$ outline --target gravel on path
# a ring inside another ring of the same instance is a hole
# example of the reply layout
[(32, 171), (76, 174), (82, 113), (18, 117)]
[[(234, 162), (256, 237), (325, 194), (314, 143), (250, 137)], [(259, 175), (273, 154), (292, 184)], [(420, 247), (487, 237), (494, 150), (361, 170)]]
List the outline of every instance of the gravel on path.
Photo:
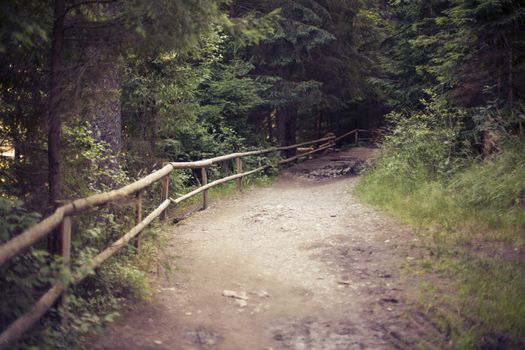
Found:
[(351, 193), (358, 180), (352, 171), (334, 173), (333, 169), (359, 167), (373, 151), (363, 149), (353, 149), (343, 152), (331, 153), (288, 169), (273, 186), (254, 190), (233, 198), (213, 203), (208, 210), (199, 212), (173, 227), (169, 251), (176, 256), (176, 269), (156, 282), (158, 291), (152, 301), (137, 306), (114, 324), (94, 344), (93, 349), (222, 349), (226, 350), (263, 349), (325, 350), (336, 349), (401, 349), (442, 347), (444, 337), (412, 300), (417, 281), (401, 272), (404, 266), (425, 255), (417, 236), (388, 216), (359, 203)]

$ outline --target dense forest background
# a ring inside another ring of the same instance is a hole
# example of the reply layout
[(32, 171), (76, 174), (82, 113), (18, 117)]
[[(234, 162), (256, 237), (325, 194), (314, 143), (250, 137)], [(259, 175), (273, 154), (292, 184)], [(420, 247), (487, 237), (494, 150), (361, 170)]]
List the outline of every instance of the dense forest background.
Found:
[[(467, 115), (465, 130), (476, 131), (468, 140), (479, 147), (484, 133), (486, 149), (493, 140), (492, 132), (504, 123), (512, 130), (522, 132), (523, 65), (522, 8), (520, 1), (236, 1), (229, 2), (199, 1), (121, 2), (115, 1), (2, 1), (1, 109), (2, 155), (1, 192), (5, 198), (20, 198), (33, 210), (46, 213), (57, 199), (77, 197), (110, 187), (151, 170), (162, 161), (196, 159), (268, 143), (292, 144), (296, 140), (322, 136), (326, 132), (383, 126), (383, 116), (392, 109), (405, 114), (425, 108), (424, 100), (436, 102), (442, 108), (461, 108)], [(78, 167), (91, 169), (79, 175)]]
[[(525, 3), (521, 0), (231, 0), (128, 0), (1, 0), (0, 5), (0, 211), (1, 215), (0, 240), (5, 241), (53, 209), (58, 200), (76, 198), (118, 187), (151, 172), (165, 161), (195, 160), (273, 144), (288, 145), (332, 132), (339, 134), (356, 128), (385, 130), (384, 156), (365, 182), (370, 202), (390, 202), (413, 195), (419, 201), (439, 185), (445, 198), (452, 193), (463, 192), (461, 206), (469, 209), (467, 216), (488, 208), (494, 223), (500, 223), (507, 233), (504, 239), (522, 245), (525, 207), (523, 125), (525, 121)], [(123, 290), (121, 275), (141, 283), (137, 270), (114, 266), (86, 283), (97, 288), (79, 289), (77, 303), (71, 304), (90, 315), (77, 323), (79, 333), (99, 323), (90, 317), (105, 308), (95, 304), (92, 290)], [(0, 324), (7, 324), (33, 297), (28, 288), (49, 282), (24, 279), (24, 271), (10, 272), (10, 265), (2, 267), (3, 295), (24, 295), (15, 307), (2, 305)], [(86, 226), (86, 238), (80, 238), (77, 247), (96, 246), (110, 241), (100, 228)], [(199, 180), (191, 173), (182, 173), (172, 180), (175, 186), (190, 186)], [(43, 266), (44, 257), (34, 254), (24, 260), (25, 267)], [(118, 227), (109, 208), (99, 224)], [(14, 280), (18, 289), (9, 287)]]
[[(378, 90), (367, 78), (367, 71), (378, 69), (379, 19), (374, 7), (368, 8), (359, 2), (263, 1), (222, 3), (211, 1), (188, 2), (182, 1), (140, 2), (103, 1), (51, 3), (45, 1), (11, 2), (3, 3), (2, 114), (3, 150), (13, 149), (14, 155), (2, 158), (2, 194), (22, 199), (33, 210), (46, 212), (59, 199), (83, 196), (95, 190), (103, 190), (148, 172), (162, 161), (198, 159), (274, 142), (292, 145), (297, 138), (313, 138), (330, 131), (378, 124), (387, 106), (378, 96)], [(76, 169), (87, 166), (90, 170), (80, 175)]]

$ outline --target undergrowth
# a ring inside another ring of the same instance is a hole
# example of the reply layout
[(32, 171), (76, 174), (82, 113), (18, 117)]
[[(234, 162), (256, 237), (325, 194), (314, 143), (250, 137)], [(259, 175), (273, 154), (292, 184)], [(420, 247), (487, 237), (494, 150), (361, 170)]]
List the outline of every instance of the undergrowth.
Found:
[(426, 110), (409, 116), (394, 114), (389, 117), (393, 123), (392, 133), (386, 137), (382, 149), (382, 155), (372, 168), (367, 170), (355, 193), (366, 202), (384, 209), (419, 229), (426, 238), (426, 244), (432, 252), (432, 257), (421, 263), (421, 269), (430, 282), (422, 284), (422, 304), (441, 321), (443, 330), (449, 335), (452, 349), (519, 349), (525, 347), (525, 262), (519, 253), (525, 247), (525, 141), (502, 130), (497, 152), (484, 160), (473, 151), (465, 134), (464, 115), (457, 111), (445, 111), (430, 105)]

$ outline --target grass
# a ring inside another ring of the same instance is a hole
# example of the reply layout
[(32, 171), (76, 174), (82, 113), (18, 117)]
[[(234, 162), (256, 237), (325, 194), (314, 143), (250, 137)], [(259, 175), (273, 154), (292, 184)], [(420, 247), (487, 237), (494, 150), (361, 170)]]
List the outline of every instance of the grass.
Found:
[(419, 273), (423, 280), (419, 287), (419, 302), (429, 314), (435, 317), (444, 332), (448, 334), (451, 347), (455, 349), (522, 349), (525, 344), (525, 300), (524, 296), (525, 284), (525, 271), (523, 264), (513, 261), (499, 261), (489, 258), (472, 256), (465, 249), (449, 247), (446, 251), (442, 251), (439, 257), (430, 258), (420, 262), (419, 269), (415, 269), (412, 273)]
[(521, 247), (525, 245), (525, 211), (521, 206), (525, 193), (525, 158), (514, 164), (512, 157), (505, 156), (485, 162), (477, 162), (457, 173), (449, 179), (429, 181), (416, 177), (409, 180), (404, 179), (402, 175), (392, 174), (392, 170), (380, 166), (368, 172), (356, 192), (364, 201), (383, 208), (413, 225), (420, 227), (428, 227), (437, 226), (446, 231), (460, 231), (463, 238), (472, 234), (478, 238), (502, 241)]
[(525, 157), (524, 146), (507, 149), (491, 160), (474, 161), (447, 177), (431, 180), (408, 168), (391, 167), (391, 162), (384, 158), (366, 173), (356, 190), (357, 196), (366, 202), (389, 212), (403, 221), (417, 227), (431, 253), (431, 257), (421, 261), (418, 268), (408, 273), (418, 273), (423, 281), (420, 287), (420, 304), (440, 322), (442, 330), (449, 336), (451, 349), (525, 349), (525, 260), (514, 252), (523, 250), (525, 243), (525, 211), (522, 206), (525, 190)]

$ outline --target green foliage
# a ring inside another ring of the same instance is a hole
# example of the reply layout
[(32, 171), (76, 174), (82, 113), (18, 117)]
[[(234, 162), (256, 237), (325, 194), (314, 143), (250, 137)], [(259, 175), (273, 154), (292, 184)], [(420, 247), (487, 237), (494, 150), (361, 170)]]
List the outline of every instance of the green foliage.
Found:
[[(326, 122), (338, 122), (336, 114), (348, 108), (347, 101), (356, 98), (358, 87), (348, 82), (354, 80), (356, 70), (351, 71), (355, 62), (350, 63), (356, 56), (350, 56), (351, 46), (349, 37), (353, 32), (351, 24), (358, 4), (352, 3), (313, 1), (286, 1), (275, 2), (258, 2), (247, 4), (243, 3), (234, 7), (240, 11), (250, 11), (260, 16), (278, 7), (280, 12), (271, 18), (274, 29), (260, 44), (240, 51), (239, 55), (254, 65), (253, 73), (257, 76), (257, 82), (269, 85), (261, 91), (266, 103), (259, 108), (259, 118), (275, 111), (279, 120), (281, 112), (297, 112), (298, 135), (305, 134), (311, 139), (312, 118), (322, 112), (328, 117)], [(263, 124), (265, 120), (259, 120), (258, 125)], [(277, 128), (281, 129), (281, 124), (277, 123)]]
[(455, 192), (461, 192), (461, 199), (465, 205), (474, 209), (478, 209), (489, 208), (503, 212), (519, 208), (525, 192), (525, 185), (520, 179), (525, 179), (525, 143), (521, 140), (517, 139), (513, 137), (505, 140), (502, 146), (502, 150), (500, 154), (482, 162), (474, 162), (472, 166), (457, 175), (450, 184), (451, 190)]
[(439, 180), (445, 178), (454, 168), (454, 155), (462, 118), (457, 115), (457, 111), (441, 111), (433, 104), (429, 104), (426, 109), (408, 116), (393, 112), (387, 118), (393, 125), (391, 133), (386, 136), (382, 149), (383, 155), (373, 170), (373, 175), (366, 180), (375, 183), (368, 186), (375, 188), (383, 183), (390, 183), (393, 188), (383, 195), (390, 193), (394, 196), (396, 191), (402, 188), (403, 193), (407, 194), (416, 189), (422, 182)]
[[(254, 67), (251, 63), (234, 56), (229, 60), (224, 59), (213, 64), (209, 78), (204, 81), (200, 88), (200, 102), (199, 119), (213, 139), (215, 143), (216, 154), (232, 153), (246, 146), (257, 146), (261, 144), (261, 140), (252, 136), (258, 133), (250, 123), (248, 119), (250, 111), (266, 102), (261, 96), (266, 85), (254, 79), (250, 74)], [(236, 44), (231, 38), (222, 45), (232, 46), (235, 55)], [(224, 40), (229, 39), (225, 35)]]
[[(42, 158), (41, 150), (45, 149), (44, 132), (46, 127), (44, 110), (45, 98), (42, 92), (46, 89), (46, 73), (44, 68), (46, 60), (46, 51), (49, 47), (48, 36), (49, 16), (51, 10), (47, 1), (27, 1), (0, 1), (0, 8), (0, 147), (3, 152), (11, 146), (15, 152), (15, 158), (0, 156), (0, 193), (4, 196), (14, 196), (26, 201), (38, 201), (44, 194), (44, 182), (41, 176), (46, 160)], [(29, 205), (32, 209), (39, 206)]]
[[(28, 252), (21, 254), (0, 266), (0, 301), (0, 329), (4, 329), (19, 316), (28, 311), (38, 298), (38, 293), (46, 290), (50, 284), (56, 281), (61, 269), (61, 264), (57, 262), (49, 263), (50, 257), (46, 252), (33, 247)], [(40, 214), (28, 212), (19, 201), (11, 201), (0, 197), (0, 244), (5, 242), (37, 222), (40, 218)], [(25, 340), (26, 344), (34, 343), (39, 336), (35, 336)]]
[(13, 202), (0, 196), (0, 241), (4, 242), (8, 240), (18, 233), (34, 224), (40, 217), (40, 215), (36, 213), (29, 213), (18, 200)]
[(499, 231), (498, 237), (515, 242), (525, 242), (525, 232), (523, 226), (525, 216), (521, 207), (525, 188), (522, 180), (525, 175), (523, 171), (525, 162), (523, 140), (512, 136), (502, 136), (505, 140), (500, 142), (501, 152), (488, 160), (471, 159), (469, 138), (465, 136), (463, 121), (466, 117), (461, 111), (443, 110), (430, 103), (426, 110), (404, 117), (399, 114), (392, 114), (390, 118), (395, 122), (391, 134), (386, 137), (382, 150), (382, 156), (365, 177), (361, 186), (360, 193), (369, 201), (388, 208), (414, 222), (441, 225), (449, 229), (466, 225), (473, 225), (473, 230), (481, 228)]
[[(383, 146), (381, 158), (366, 174), (357, 188), (357, 194), (367, 202), (382, 207), (422, 229), (431, 257), (424, 262), (425, 274), (435, 273), (439, 280), (431, 279), (436, 287), (425, 290), (421, 301), (433, 315), (439, 318), (443, 329), (449, 329), (452, 348), (464, 349), (495, 348), (521, 348), (525, 341), (524, 326), (525, 322), (524, 285), (525, 267), (520, 259), (499, 251), (515, 251), (525, 245), (525, 212), (523, 208), (525, 188), (525, 142), (500, 128), (499, 152), (486, 159), (475, 158), (470, 150), (470, 133), (462, 121), (466, 119), (464, 112), (444, 109), (433, 103), (424, 110), (403, 117), (399, 113), (391, 116), (395, 123)], [(441, 289), (441, 281), (452, 283), (453, 287), (447, 284)]]
[(122, 301), (125, 299), (138, 300), (142, 300), (150, 298), (152, 294), (152, 289), (148, 280), (147, 271), (140, 270), (134, 263), (133, 259), (126, 255), (122, 255), (117, 259), (113, 259), (109, 262), (103, 265), (96, 275), (97, 282), (92, 284), (104, 290), (97, 293), (97, 287), (89, 292), (90, 296), (106, 296), (106, 298), (115, 298), (115, 301)]
[[(79, 122), (75, 126), (72, 120), (70, 124), (63, 127), (63, 135), (66, 145), (63, 155), (65, 160), (64, 193), (64, 198), (77, 198), (86, 196), (97, 192), (110, 191), (115, 184), (124, 184), (129, 183), (129, 179), (119, 166), (109, 150), (110, 146), (98, 140), (94, 137), (93, 132), (88, 123), (84, 122)], [(84, 169), (85, 171), (79, 173), (77, 169)]]
[(157, 163), (162, 159), (181, 160), (192, 160), (206, 158), (239, 150), (249, 145), (258, 146), (261, 141), (256, 137), (252, 137), (253, 129), (249, 124), (248, 117), (250, 111), (264, 102), (259, 93), (265, 85), (254, 80), (249, 74), (253, 67), (249, 62), (236, 57), (235, 52), (242, 44), (216, 26), (211, 32), (202, 34), (200, 46), (195, 48), (191, 53), (181, 54), (176, 52), (160, 53), (152, 59), (133, 61), (126, 70), (124, 97), (125, 109), (133, 112), (124, 114), (124, 122), (128, 141), (128, 164), (131, 170), (141, 170)]
[(46, 20), (50, 17), (42, 16), (35, 16), (35, 11), (39, 11), (39, 14), (46, 13), (48, 16), (50, 12), (47, 1), (29, 1), (25, 0), (13, 1), (8, 1), (2, 0), (0, 4), (0, 53), (4, 54), (11, 50), (22, 52), (26, 50), (40, 49), (45, 45), (49, 38)]
[(387, 90), (392, 99), (390, 103), (397, 108), (408, 108), (421, 107), (418, 103), (424, 89), (433, 89), (442, 101), (454, 106), (473, 107), (481, 106), (495, 99), (501, 104), (511, 109), (515, 107), (514, 102), (516, 96), (521, 95), (524, 87), (521, 82), (525, 72), (522, 66), (524, 41), (520, 33), (523, 29), (525, 21), (525, 13), (519, 1), (473, 0), (475, 1), (455, 0), (453, 1), (393, 1), (390, 10), (391, 26), (384, 47), (383, 68), (386, 75), (374, 81)]

